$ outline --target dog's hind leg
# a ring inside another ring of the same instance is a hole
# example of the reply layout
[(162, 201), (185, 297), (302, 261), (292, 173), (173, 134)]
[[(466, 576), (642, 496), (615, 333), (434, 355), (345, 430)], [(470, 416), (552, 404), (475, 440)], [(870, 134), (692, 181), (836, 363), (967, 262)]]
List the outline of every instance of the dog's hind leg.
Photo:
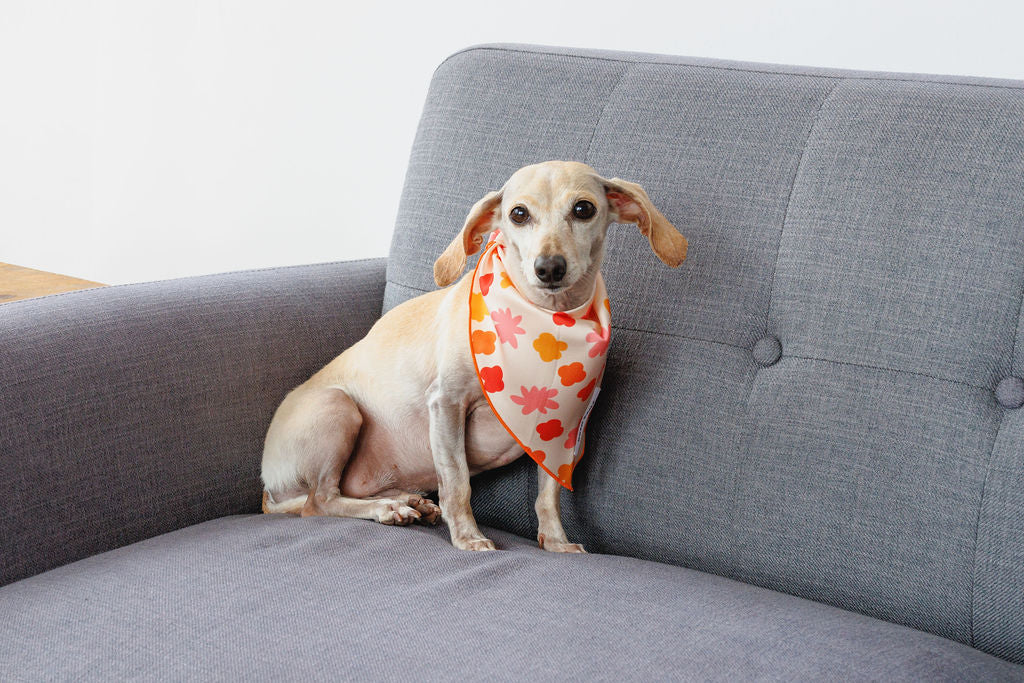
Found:
[(363, 420), (357, 405), (346, 392), (338, 388), (299, 388), (285, 398), (274, 417), (268, 432), (263, 461), (263, 476), (266, 487), (263, 509), (268, 512), (290, 512), (308, 516), (332, 516), (371, 519), (386, 524), (406, 525), (421, 518), (421, 514), (409, 500), (400, 498), (372, 498), (362, 499), (343, 496), (340, 490), (340, 479), (357, 441)]

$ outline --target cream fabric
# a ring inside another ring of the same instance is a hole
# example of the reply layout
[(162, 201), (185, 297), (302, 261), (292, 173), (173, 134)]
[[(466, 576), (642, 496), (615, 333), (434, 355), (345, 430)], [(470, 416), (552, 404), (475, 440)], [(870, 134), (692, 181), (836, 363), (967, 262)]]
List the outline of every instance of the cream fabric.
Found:
[(592, 299), (571, 311), (552, 311), (536, 305), (524, 297), (512, 283), (501, 259), (507, 245), (497, 230), (491, 236), (474, 272), (469, 305), (469, 333), (475, 368), (485, 395), (497, 417), (530, 457), (565, 487), (571, 490), (572, 471), (582, 455), (586, 420), (599, 392), (610, 336), (610, 305), (603, 279), (598, 275)]

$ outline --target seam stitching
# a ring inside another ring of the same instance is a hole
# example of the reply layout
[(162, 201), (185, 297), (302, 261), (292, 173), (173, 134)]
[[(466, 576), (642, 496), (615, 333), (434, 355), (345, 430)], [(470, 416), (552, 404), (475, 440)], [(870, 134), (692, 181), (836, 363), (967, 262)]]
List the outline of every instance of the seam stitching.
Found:
[(0, 302), (0, 307), (14, 306), (28, 302), (79, 294), (96, 290), (114, 290), (123, 288), (166, 283), (170, 282), (207, 279), (240, 274), (322, 267), (346, 264), (363, 263), (371, 261), (387, 261), (387, 257), (368, 257), (358, 259), (342, 260), (317, 263), (235, 270), (222, 272), (145, 281), (125, 283), (110, 285), (102, 285), (13, 301), (5, 303)]
[(974, 535), (971, 581), (971, 604), (969, 616), (969, 629), (970, 645), (976, 648), (975, 623), (975, 618), (977, 594), (978, 546), (980, 535), (980, 526), (984, 505), (985, 494), (990, 475), (993, 469), (994, 452), (1003, 426), (1005, 410), (1000, 416), (999, 424), (994, 435), (990, 449), (984, 477), (979, 498)]
[[(924, 83), (970, 87), (1003, 89), (1019, 91), (1024, 89), (1024, 85), (1014, 85), (967, 83), (955, 80), (940, 80), (921, 78), (903, 78), (879, 76), (831, 75), (823, 74), (807, 74), (784, 70), (764, 70), (718, 65), (705, 65), (686, 63), (668, 63), (639, 59), (633, 60), (539, 50), (530, 50), (488, 46), (476, 46), (461, 50), (449, 56), (435, 69), (435, 73), (449, 61), (458, 56), (475, 51), (492, 51), (531, 55), (542, 55), (578, 59), (630, 64), (640, 64), (676, 68), (680, 67), (790, 76), (806, 78), (917, 83)], [(950, 79), (963, 78), (982, 78), (975, 76), (959, 76), (951, 75)]]
[(394, 279), (387, 279), (386, 283), (396, 285), (404, 288), (426, 293), (437, 290), (424, 289), (424, 288), (417, 286), (409, 285)]
[(1012, 374), (1016, 365), (1016, 350), (1018, 339), (1018, 332), (1021, 326), (1020, 323), (1022, 315), (1024, 315), (1024, 285), (1022, 285), (1020, 298), (1016, 320), (1015, 320), (1013, 344), (1011, 348), (1011, 361), (1010, 374)]
[(743, 345), (693, 336), (679, 334), (639, 328), (634, 328), (617, 325), (613, 322), (612, 327), (615, 330), (629, 331), (633, 332), (650, 334), (706, 343), (725, 346), (742, 350), (749, 351), (750, 347)]
[(624, 68), (614, 86), (610, 89), (607, 97), (595, 122), (586, 150), (583, 161), (589, 164), (589, 160), (593, 142), (600, 126), (607, 108), (615, 94), (624, 81), (632, 66), (631, 65)]
[[(978, 550), (981, 520), (984, 509), (985, 496), (991, 474), (995, 468), (995, 450), (1003, 426), (1006, 410), (1001, 412), (999, 425), (994, 436), (990, 450), (980, 494), (974, 536), (974, 546), (971, 579), (971, 607), (969, 617), (969, 625), (970, 643), (972, 647), (976, 647), (975, 617), (977, 608)], [(1010, 363), (1009, 374), (1013, 374), (1016, 363), (1016, 350), (1021, 316), (1024, 312), (1024, 285), (1021, 294), (1017, 316), (1014, 322), (1014, 332), (1012, 345), (1010, 351)]]
[(782, 357), (821, 362), (841, 365), (845, 365), (886, 372), (923, 377), (947, 383), (963, 386), (981, 391), (987, 392), (992, 391), (990, 387), (977, 385), (972, 383), (954, 379), (947, 378), (920, 372), (861, 363), (801, 355), (797, 354), (788, 354), (784, 352)]
[(840, 80), (833, 84), (832, 88), (825, 94), (812, 120), (796, 166), (787, 200), (786, 205), (777, 243), (773, 270), (769, 281), (768, 298), (765, 316), (764, 332), (766, 335), (770, 324), (774, 291), (774, 285), (781, 253), (781, 246), (791, 206), (791, 201), (802, 170), (806, 151), (813, 136), (825, 105), (839, 86), (844, 81)]

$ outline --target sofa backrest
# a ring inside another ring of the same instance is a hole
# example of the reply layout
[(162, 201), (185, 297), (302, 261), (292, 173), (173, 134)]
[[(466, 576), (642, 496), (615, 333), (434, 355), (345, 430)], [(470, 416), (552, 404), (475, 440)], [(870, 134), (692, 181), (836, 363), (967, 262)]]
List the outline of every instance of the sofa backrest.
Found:
[[(455, 54), (436, 70), (413, 150), (388, 267), (385, 309), (435, 287), (430, 269), (474, 202), (523, 165), (548, 159), (584, 160), (603, 174), (638, 182), (690, 241), (689, 259), (676, 271), (661, 265), (634, 226), (611, 226), (604, 272), (612, 299), (613, 341), (602, 397), (589, 426), (586, 455), (575, 476), (576, 492), (562, 497), (567, 530), (591, 549), (675, 563), (822, 601), (946, 636), (1018, 662), (1024, 661), (1024, 408), (1024, 319), (1024, 82), (818, 70), (647, 55), (484, 45)], [(532, 536), (536, 474), (524, 458), (515, 465), (474, 479), (474, 507), (481, 522)]]

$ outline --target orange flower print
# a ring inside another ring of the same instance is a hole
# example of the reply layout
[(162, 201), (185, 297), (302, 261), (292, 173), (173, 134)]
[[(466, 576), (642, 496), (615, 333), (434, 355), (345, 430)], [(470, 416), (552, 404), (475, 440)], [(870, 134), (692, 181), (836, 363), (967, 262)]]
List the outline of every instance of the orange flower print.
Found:
[(587, 401), (596, 385), (597, 379), (593, 379), (593, 380), (577, 393), (578, 398), (579, 398), (583, 401)]
[(560, 311), (555, 313), (551, 316), (555, 325), (562, 325), (567, 327), (571, 327), (575, 325), (576, 321), (573, 317), (566, 313)]
[(541, 463), (546, 459), (546, 454), (544, 451), (533, 449), (526, 449), (527, 452), (536, 462)]
[(491, 318), (494, 324), (495, 330), (501, 343), (507, 343), (514, 349), (518, 348), (516, 334), (525, 334), (525, 330), (519, 327), (519, 323), (522, 321), (522, 316), (513, 316), (510, 308), (498, 309), (491, 313)]
[(504, 389), (503, 376), (503, 372), (501, 366), (493, 366), (489, 367), (484, 367), (479, 369), (479, 376), (482, 382), (483, 389), (490, 393), (499, 392)]
[(536, 426), (536, 430), (542, 440), (547, 441), (553, 440), (564, 433), (564, 429), (560, 420), (558, 419), (553, 419), (548, 421), (541, 423)]
[(537, 409), (541, 414), (547, 414), (548, 409), (557, 409), (560, 405), (551, 399), (558, 394), (557, 390), (534, 386), (529, 389), (521, 385), (521, 394), (518, 396), (511, 396), (511, 401), (522, 406), (522, 414), (527, 415)]
[(478, 277), (478, 281), (482, 295), (486, 296), (488, 293), (491, 285), (493, 281), (494, 277), (493, 273), (487, 273)]
[(501, 279), (500, 283), (500, 287), (505, 289), (513, 285), (506, 271), (502, 271), (500, 274)]
[(585, 341), (593, 343), (588, 355), (592, 358), (605, 354), (610, 341), (610, 327), (601, 329), (600, 332), (589, 332)]
[(564, 464), (559, 467), (557, 472), (559, 480), (560, 480), (566, 484), (571, 484), (571, 480), (573, 468), (571, 464)]
[(542, 361), (549, 362), (561, 358), (561, 352), (567, 349), (569, 345), (565, 342), (559, 341), (551, 334), (546, 332), (538, 336), (533, 343), (533, 347), (538, 353)]
[(570, 386), (584, 380), (586, 376), (586, 372), (582, 363), (575, 362), (558, 368), (557, 372), (560, 377), (563, 386)]
[(578, 436), (579, 430), (579, 426), (578, 426), (569, 432), (566, 440), (563, 445), (564, 448), (570, 449), (575, 448)]
[(483, 354), (492, 354), (495, 350), (495, 344), (496, 336), (494, 332), (479, 330), (474, 330), (471, 336), (471, 350), (474, 355)]
[(479, 322), (483, 321), (488, 312), (486, 304), (482, 295), (473, 291), (470, 297), (470, 315), (473, 320)]

